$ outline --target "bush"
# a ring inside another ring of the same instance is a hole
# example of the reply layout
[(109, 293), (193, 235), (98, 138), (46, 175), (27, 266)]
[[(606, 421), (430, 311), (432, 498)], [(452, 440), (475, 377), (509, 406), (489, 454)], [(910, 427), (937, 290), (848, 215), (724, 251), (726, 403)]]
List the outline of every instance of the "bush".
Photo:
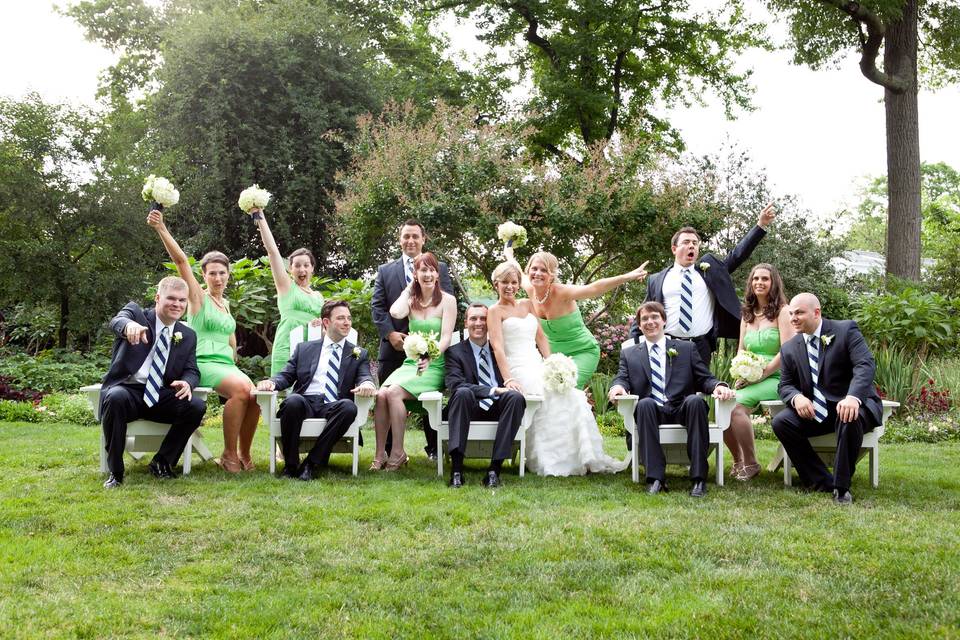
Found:
[(892, 418), (886, 423), (883, 441), (891, 443), (918, 442), (934, 443), (948, 441), (960, 441), (960, 414), (955, 412), (941, 414), (933, 419), (911, 415)]
[(920, 360), (924, 360), (929, 352), (955, 352), (960, 344), (960, 299), (952, 299), (937, 293), (923, 292), (912, 285), (896, 282), (890, 284), (898, 291), (861, 296), (855, 303), (854, 316), (865, 336), (881, 347), (896, 346), (916, 355)]
[(898, 401), (906, 405), (914, 394), (917, 384), (917, 371), (919, 367), (915, 355), (910, 353), (904, 346), (881, 346), (872, 350), (876, 365), (875, 383), (882, 397), (888, 399)]
[(42, 418), (42, 413), (32, 402), (20, 402), (9, 400), (2, 400), (0, 403), (0, 422), (29, 422), (33, 423), (40, 422)]
[(17, 354), (4, 358), (0, 366), (0, 375), (7, 376), (17, 385), (45, 392), (63, 391), (68, 392), (76, 392), (81, 386), (98, 383), (109, 366), (109, 358), (98, 354), (90, 353), (83, 354), (65, 350), (47, 350), (34, 357), (24, 354)]
[(75, 394), (55, 393), (45, 397), (39, 406), (42, 422), (62, 422), (85, 426), (95, 426), (99, 424), (86, 398), (83, 394)]
[(0, 400), (9, 400), (19, 402), (37, 402), (44, 396), (41, 392), (31, 389), (25, 389), (17, 387), (12, 378), (5, 376), (0, 376)]
[(243, 356), (238, 356), (236, 360), (236, 364), (241, 371), (250, 377), (254, 384), (259, 381), (270, 377), (270, 370), (271, 362), (270, 357), (256, 355), (247, 357)]
[(604, 373), (595, 373), (591, 378), (588, 384), (588, 390), (590, 399), (595, 413), (598, 418), (602, 415), (612, 410), (612, 406), (607, 398), (609, 389), (615, 376)]
[(617, 324), (608, 322), (606, 318), (595, 322), (592, 331), (600, 346), (600, 359), (597, 372), (608, 374), (615, 374), (619, 364), (619, 355), (622, 343), (629, 338), (629, 324)]
[(623, 437), (626, 433), (624, 426), (623, 418), (618, 411), (608, 411), (597, 416), (597, 423), (600, 433), (605, 436)]

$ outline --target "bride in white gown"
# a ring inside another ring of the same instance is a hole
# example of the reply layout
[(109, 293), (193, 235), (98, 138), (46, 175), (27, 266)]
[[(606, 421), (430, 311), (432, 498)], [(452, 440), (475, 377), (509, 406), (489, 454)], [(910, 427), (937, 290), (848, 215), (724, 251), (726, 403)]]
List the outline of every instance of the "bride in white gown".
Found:
[(543, 378), (543, 358), (550, 355), (549, 344), (532, 309), (532, 303), (529, 299), (517, 300), (515, 296), (520, 286), (520, 274), (514, 264), (502, 263), (493, 272), (493, 283), (499, 295), (497, 303), (490, 307), (487, 318), (489, 340), (506, 387), (526, 393), (544, 395), (544, 401), (527, 432), (527, 468), (539, 475), (558, 476), (581, 475), (588, 473), (615, 473), (627, 467), (629, 460), (619, 461), (603, 453), (603, 440), (584, 392), (576, 388), (560, 393), (545, 390)]

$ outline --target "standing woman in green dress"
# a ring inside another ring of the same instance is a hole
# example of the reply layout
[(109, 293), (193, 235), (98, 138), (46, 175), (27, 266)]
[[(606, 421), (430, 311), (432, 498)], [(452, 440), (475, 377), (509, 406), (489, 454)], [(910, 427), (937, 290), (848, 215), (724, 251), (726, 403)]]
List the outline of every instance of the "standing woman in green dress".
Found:
[(310, 284), (315, 271), (316, 263), (315, 257), (309, 249), (303, 248), (296, 249), (288, 258), (289, 268), (289, 276), (286, 270), (283, 259), (263, 213), (262, 209), (255, 208), (250, 212), (260, 231), (262, 240), (267, 252), (277, 293), (277, 302), (280, 314), (280, 320), (275, 333), (271, 354), (271, 376), (278, 374), (286, 364), (291, 354), (290, 343), (290, 334), (294, 328), (305, 328), (309, 324), (322, 325), (319, 317), (324, 301), (322, 294), (311, 289)]
[[(584, 388), (596, 370), (600, 359), (599, 343), (585, 325), (577, 301), (599, 297), (622, 284), (633, 281), (643, 281), (648, 274), (645, 269), (647, 262), (632, 271), (616, 276), (599, 279), (585, 285), (569, 284), (558, 282), (559, 263), (556, 257), (548, 252), (537, 252), (531, 256), (523, 273), (522, 285), (533, 304), (534, 310), (549, 341), (551, 352), (564, 354), (573, 359), (578, 369), (577, 387)], [(508, 260), (514, 261), (512, 246), (504, 250)]]
[(777, 269), (769, 263), (758, 263), (751, 270), (746, 283), (744, 301), (741, 310), (741, 320), (738, 352), (746, 350), (760, 355), (767, 361), (760, 380), (750, 384), (742, 379), (736, 380), (734, 386), (737, 390), (737, 403), (732, 415), (730, 428), (723, 432), (724, 441), (733, 458), (732, 474), (737, 480), (747, 481), (759, 474), (762, 469), (756, 458), (753, 426), (749, 415), (756, 410), (762, 400), (779, 400), (778, 389), (780, 378), (780, 346), (794, 336), (795, 332), (790, 322), (789, 311), (781, 277)]
[(197, 282), (186, 255), (165, 226), (161, 212), (153, 209), (146, 220), (157, 232), (180, 275), (188, 284), (188, 322), (197, 335), (197, 363), (201, 374), (200, 385), (211, 387), (221, 396), (227, 398), (223, 412), (224, 451), (216, 464), (230, 473), (254, 470), (251, 447), (260, 412), (252, 393), (255, 388), (251, 381), (235, 364), (236, 351), (235, 322), (224, 294), (229, 278), (229, 259), (222, 253), (214, 251), (204, 255), (201, 264), (206, 291)]
[[(418, 361), (408, 358), (383, 382), (377, 396), (375, 411), (376, 453), (370, 470), (397, 470), (409, 460), (403, 448), (407, 410), (404, 401), (415, 400), (422, 392), (444, 389), (445, 363), (443, 353), (449, 346), (456, 321), (457, 309), (455, 297), (441, 290), (439, 283), (439, 262), (431, 252), (425, 252), (414, 260), (412, 280), (389, 309), (390, 315), (395, 319), (409, 318), (409, 332), (433, 333), (440, 335), (438, 344), (441, 355), (433, 360), (426, 358)], [(392, 450), (388, 459), (385, 448), (388, 431), (392, 434)]]

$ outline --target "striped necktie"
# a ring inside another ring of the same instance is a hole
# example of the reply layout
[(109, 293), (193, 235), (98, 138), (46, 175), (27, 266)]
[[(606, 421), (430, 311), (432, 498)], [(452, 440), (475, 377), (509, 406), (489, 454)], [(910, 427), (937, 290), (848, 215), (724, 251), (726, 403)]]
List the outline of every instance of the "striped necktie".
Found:
[(412, 280), (413, 267), (412, 260), (409, 256), (404, 256), (405, 281), (409, 285)]
[(338, 400), (339, 370), (340, 365), (339, 348), (339, 344), (332, 343), (330, 349), (330, 354), (324, 382), (324, 399), (325, 403), (332, 403)]
[(659, 406), (663, 406), (666, 402), (665, 390), (665, 379), (662, 359), (660, 353), (659, 345), (655, 344), (651, 347), (649, 359), (651, 370), (651, 378), (652, 396)]
[(689, 335), (691, 330), (693, 321), (692, 314), (693, 307), (692, 300), (692, 293), (693, 285), (692, 278), (689, 267), (682, 269), (681, 284), (681, 296), (680, 317), (679, 322), (682, 329)]
[(159, 400), (159, 395), (160, 389), (163, 385), (163, 377), (169, 351), (169, 341), (168, 337), (169, 329), (164, 326), (157, 340), (148, 374), (143, 398), (147, 407), (153, 407)]
[(807, 340), (807, 348), (808, 360), (813, 386), (813, 398), (815, 418), (816, 422), (822, 423), (827, 416), (826, 400), (818, 386), (819, 370), (819, 343), (816, 335), (810, 335)]
[[(488, 363), (488, 354), (486, 346), (480, 349), (478, 364), (478, 377), (479, 385), (493, 388), (496, 386), (493, 382)], [(485, 411), (490, 409), (493, 404), (494, 398), (485, 398), (479, 402), (479, 407)]]

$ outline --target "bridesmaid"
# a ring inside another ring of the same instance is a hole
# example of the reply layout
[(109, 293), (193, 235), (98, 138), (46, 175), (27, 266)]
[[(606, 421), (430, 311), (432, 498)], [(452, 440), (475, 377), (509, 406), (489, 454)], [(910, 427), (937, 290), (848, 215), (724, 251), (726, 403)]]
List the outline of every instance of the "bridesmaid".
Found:
[(759, 354), (767, 361), (760, 380), (751, 384), (741, 379), (735, 381), (737, 403), (732, 414), (730, 428), (723, 432), (724, 441), (733, 458), (732, 474), (737, 480), (748, 481), (760, 473), (761, 466), (756, 459), (753, 426), (749, 416), (763, 400), (777, 400), (780, 377), (780, 346), (796, 335), (789, 318), (789, 309), (781, 277), (777, 269), (769, 263), (758, 263), (751, 270), (746, 283), (744, 301), (741, 310), (740, 338), (738, 352), (746, 350)]
[(147, 224), (156, 230), (180, 275), (188, 283), (188, 322), (197, 334), (197, 362), (201, 374), (200, 385), (214, 388), (220, 396), (227, 398), (223, 412), (224, 451), (217, 464), (230, 473), (253, 470), (251, 447), (260, 414), (259, 408), (252, 394), (254, 386), (250, 380), (235, 364), (236, 349), (235, 322), (224, 294), (229, 278), (229, 259), (222, 253), (214, 251), (206, 253), (200, 261), (206, 290), (197, 282), (186, 255), (166, 227), (160, 211), (154, 210), (149, 213)]
[[(600, 359), (600, 350), (598, 342), (585, 325), (576, 300), (595, 298), (604, 294), (622, 284), (632, 281), (643, 281), (648, 274), (645, 269), (647, 262), (632, 271), (620, 275), (596, 280), (586, 285), (558, 283), (559, 262), (550, 252), (537, 252), (530, 257), (523, 275), (522, 286), (533, 303), (534, 310), (549, 341), (551, 352), (563, 353), (573, 359), (578, 369), (577, 387), (584, 388), (596, 370)], [(505, 250), (508, 260), (515, 262), (512, 247)]]
[[(404, 401), (415, 400), (422, 392), (444, 389), (445, 363), (443, 353), (450, 344), (457, 314), (456, 298), (439, 287), (439, 264), (433, 253), (425, 252), (415, 259), (413, 279), (389, 309), (391, 316), (398, 319), (409, 317), (409, 332), (435, 333), (439, 335), (440, 358), (417, 361), (407, 358), (382, 384), (377, 396), (375, 411), (376, 453), (370, 470), (397, 470), (409, 460), (403, 448), (407, 409)], [(388, 430), (392, 435), (392, 450), (389, 459), (385, 449)]]
[(277, 302), (280, 314), (280, 320), (275, 333), (271, 355), (271, 376), (277, 375), (286, 364), (291, 354), (290, 343), (290, 334), (293, 329), (311, 324), (320, 325), (319, 317), (324, 301), (322, 294), (311, 289), (310, 285), (316, 266), (315, 258), (311, 251), (305, 248), (296, 249), (288, 258), (289, 268), (289, 276), (286, 270), (283, 259), (267, 222), (261, 209), (254, 209), (250, 212), (260, 230), (262, 241), (267, 251), (277, 293)]

